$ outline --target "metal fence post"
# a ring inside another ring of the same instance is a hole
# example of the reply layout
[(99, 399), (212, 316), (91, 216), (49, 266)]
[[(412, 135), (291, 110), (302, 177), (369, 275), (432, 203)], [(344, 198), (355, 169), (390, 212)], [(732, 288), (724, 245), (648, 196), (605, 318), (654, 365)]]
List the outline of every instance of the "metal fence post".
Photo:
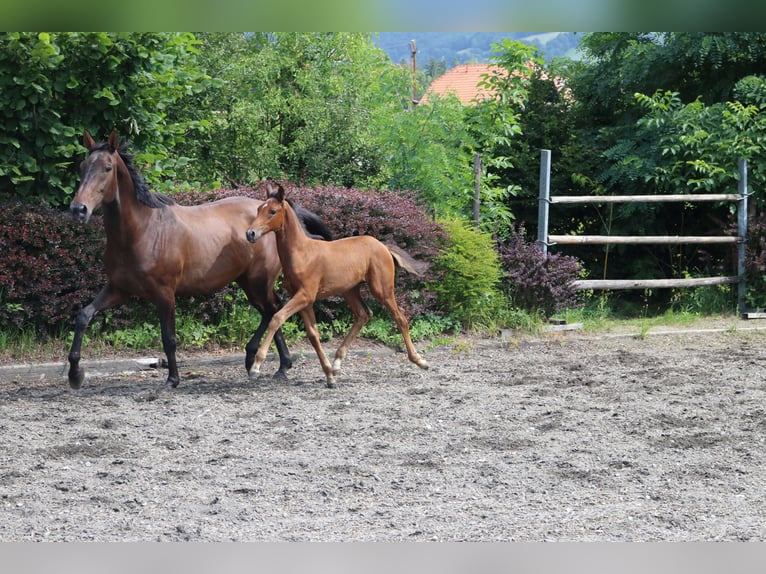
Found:
[(746, 266), (745, 262), (747, 241), (748, 213), (748, 184), (747, 159), (740, 159), (738, 163), (738, 168), (740, 177), (738, 185), (738, 191), (740, 198), (737, 204), (738, 238), (737, 261), (738, 283), (738, 312), (742, 314), (746, 313), (746, 295), (747, 291), (746, 276)]
[(548, 240), (549, 207), (550, 201), (550, 181), (551, 159), (551, 151), (543, 149), (541, 153), (540, 180), (538, 214), (538, 235), (537, 240), (543, 253), (547, 255)]

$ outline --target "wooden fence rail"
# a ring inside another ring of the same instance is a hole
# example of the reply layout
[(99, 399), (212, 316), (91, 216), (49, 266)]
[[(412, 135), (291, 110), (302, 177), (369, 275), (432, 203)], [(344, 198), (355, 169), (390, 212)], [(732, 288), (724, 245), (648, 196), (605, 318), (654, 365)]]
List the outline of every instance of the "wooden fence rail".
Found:
[[(550, 196), (550, 168), (551, 150), (541, 150), (540, 186), (538, 216), (538, 243), (545, 254), (549, 245), (656, 244), (666, 245), (685, 244), (737, 244), (737, 275), (727, 276), (675, 279), (629, 279), (578, 280), (573, 283), (576, 289), (639, 289), (685, 287), (727, 284), (738, 284), (738, 308), (741, 313), (745, 313), (745, 248), (747, 236), (747, 163), (743, 158), (738, 165), (740, 177), (737, 194), (632, 195), (622, 196)], [(737, 235), (707, 236), (614, 236), (592, 235), (548, 235), (549, 208), (553, 204), (624, 203), (653, 202), (663, 203), (672, 202), (728, 202), (737, 202)]]

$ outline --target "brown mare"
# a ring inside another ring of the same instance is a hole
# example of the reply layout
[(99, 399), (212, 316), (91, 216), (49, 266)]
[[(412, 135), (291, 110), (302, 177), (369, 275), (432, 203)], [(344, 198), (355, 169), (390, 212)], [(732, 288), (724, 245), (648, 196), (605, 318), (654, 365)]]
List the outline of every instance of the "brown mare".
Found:
[[(95, 314), (135, 296), (151, 301), (157, 306), (161, 328), (162, 342), (169, 369), (167, 385), (175, 388), (180, 382), (176, 360), (175, 297), (211, 293), (234, 281), (244, 290), (249, 300), (262, 314), (261, 322), (246, 348), (246, 369), (250, 371), (258, 344), (270, 320), (281, 304), (273, 286), (281, 270), (275, 240), (252, 245), (245, 240), (245, 232), (263, 201), (242, 197), (234, 197), (196, 206), (180, 206), (167, 197), (152, 191), (132, 163), (132, 158), (119, 144), (118, 136), (113, 130), (106, 142), (97, 145), (86, 130), (82, 142), (90, 152), (81, 165), (81, 183), (70, 205), (71, 216), (86, 223), (93, 212), (103, 205), (106, 239), (105, 262), (107, 282), (92, 302), (78, 313), (75, 323), (75, 333), (69, 356), (70, 367), (68, 377), (71, 388), (80, 388), (85, 372), (79, 365), (83, 333)], [(277, 375), (283, 377), (293, 363), (281, 332), (274, 337), (281, 361)], [(300, 212), (301, 220), (311, 231), (329, 239), (329, 232), (320, 219), (306, 209)]]
[[(373, 296), (389, 310), (403, 337), (410, 361), (424, 369), (429, 367), (416, 351), (410, 338), (408, 321), (398, 308), (394, 292), (395, 270), (397, 264), (408, 272), (421, 276), (427, 266), (397, 247), (385, 245), (373, 237), (367, 236), (350, 237), (327, 242), (315, 240), (302, 233), (296, 212), (286, 199), (281, 185), (275, 193), (269, 187), (270, 193), (265, 203), (261, 205), (247, 232), (247, 239), (255, 244), (269, 238), (269, 232), (274, 232), (284, 275), (284, 285), (293, 297), (271, 318), (266, 335), (257, 352), (250, 374), (251, 378), (257, 377), (267, 354), (271, 339), (284, 322), (297, 311), (301, 316), (309, 339), (319, 358), (329, 387), (333, 387), (349, 345), (373, 315), (361, 297), (361, 285), (366, 282)], [(313, 306), (314, 301), (340, 294), (352, 310), (354, 321), (351, 329), (338, 348), (332, 366), (327, 358), (320, 343)]]

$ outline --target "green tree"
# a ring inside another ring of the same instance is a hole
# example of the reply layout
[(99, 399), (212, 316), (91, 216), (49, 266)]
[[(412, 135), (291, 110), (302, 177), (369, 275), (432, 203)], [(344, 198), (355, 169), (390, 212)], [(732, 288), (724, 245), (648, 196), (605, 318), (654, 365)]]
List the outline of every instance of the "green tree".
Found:
[[(759, 112), (753, 108), (759, 96), (758, 78), (766, 63), (766, 35), (759, 33), (593, 33), (584, 35), (580, 46), (585, 58), (568, 79), (568, 86), (572, 89), (575, 148), (568, 148), (573, 179), (592, 193), (621, 194), (681, 193), (701, 190), (732, 191), (736, 186), (737, 155), (746, 151), (751, 158), (759, 158)], [(712, 235), (724, 233), (728, 221), (730, 204), (646, 204), (613, 206), (586, 206), (566, 208), (574, 228), (582, 233), (622, 235)], [(727, 254), (716, 248), (701, 250), (690, 247), (618, 246), (607, 249), (567, 250), (583, 258), (592, 276), (625, 277), (659, 277), (717, 273), (726, 266)], [(753, 173), (754, 181), (760, 181), (760, 174)]]
[(476, 141), (475, 152), (480, 154), (482, 159), (482, 180), (481, 193), (482, 217), (481, 224), (487, 230), (503, 234), (510, 229), (515, 214), (507, 207), (510, 198), (517, 195), (520, 189), (518, 185), (509, 181), (506, 175), (514, 166), (511, 150), (515, 138), (522, 137), (520, 114), (527, 104), (529, 85), (533, 67), (543, 64), (535, 47), (507, 39), (492, 46), (493, 55), (491, 61), (497, 67), (480, 82), (479, 87), (494, 96), (483, 99), (467, 110), (467, 121)]
[(377, 133), (380, 138), (382, 152), (387, 157), (390, 170), (387, 186), (393, 189), (414, 190), (439, 214), (469, 216), (471, 207), (473, 178), (473, 171), (471, 165), (474, 142), (466, 124), (464, 107), (454, 95), (444, 97), (430, 96), (427, 104), (419, 105), (410, 112), (399, 109), (380, 110), (375, 116)]
[[(762, 189), (766, 179), (764, 164), (766, 156), (766, 81), (763, 77), (749, 76), (739, 81), (732, 94), (737, 99), (706, 105), (699, 99), (686, 104), (682, 103), (677, 92), (659, 91), (652, 95), (636, 94), (636, 100), (646, 109), (646, 115), (638, 121), (638, 130), (643, 136), (655, 139), (659, 144), (655, 155), (648, 164), (645, 177), (660, 189), (675, 190), (687, 189), (713, 191), (736, 188), (737, 162), (742, 158), (749, 160), (749, 184), (756, 189)], [(759, 194), (755, 199), (762, 204), (764, 198)]]
[(196, 160), (186, 171), (187, 179), (212, 183), (223, 181), (228, 184), (252, 183), (266, 177), (284, 177), (298, 182), (364, 186), (380, 184), (384, 160), (371, 128), (374, 105), (378, 100), (379, 78), (382, 69), (389, 64), (383, 52), (373, 46), (369, 33), (291, 33), (202, 34), (201, 58), (208, 73), (219, 81), (206, 93), (193, 96), (190, 109), (203, 109), (210, 122), (201, 128), (192, 151)]
[(178, 123), (169, 122), (166, 111), (177, 99), (203, 86), (207, 78), (195, 67), (196, 42), (193, 35), (185, 33), (28, 33), (4, 32), (0, 37), (0, 198), (39, 198), (56, 205), (65, 203), (76, 186), (78, 174), (76, 168), (83, 151), (79, 142), (84, 127), (94, 134), (104, 134), (113, 129), (134, 139), (142, 153), (136, 160), (149, 167), (143, 171), (151, 182), (174, 176), (176, 167), (184, 161), (179, 157), (171, 158), (170, 149), (179, 144), (189, 126), (188, 122)]

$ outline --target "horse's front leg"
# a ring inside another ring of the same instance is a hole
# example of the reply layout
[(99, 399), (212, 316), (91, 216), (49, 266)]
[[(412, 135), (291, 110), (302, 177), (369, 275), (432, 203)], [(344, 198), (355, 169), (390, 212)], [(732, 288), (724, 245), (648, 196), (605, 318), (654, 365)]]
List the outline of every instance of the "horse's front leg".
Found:
[(308, 300), (304, 297), (299, 295), (294, 295), (287, 304), (274, 314), (269, 322), (267, 332), (256, 353), (254, 362), (252, 366), (248, 371), (250, 380), (257, 379), (260, 374), (260, 368), (266, 358), (271, 343), (278, 331), (281, 337), (281, 327), (287, 319), (304, 307), (306, 306)]
[[(250, 373), (255, 360), (255, 356), (260, 344), (261, 339), (266, 331), (271, 320), (276, 312), (276, 308), (273, 308), (268, 311), (259, 308), (262, 317), (260, 323), (253, 336), (246, 346), (246, 357), (245, 364), (247, 372)], [(283, 380), (287, 380), (287, 370), (292, 367), (292, 359), (281, 329), (281, 328), (275, 332), (274, 339), (280, 359), (280, 365), (278, 371), (274, 374), (274, 378)]]
[(175, 299), (174, 296), (167, 300), (163, 301), (157, 304), (160, 323), (163, 349), (167, 357), (168, 369), (168, 376), (165, 387), (176, 388), (180, 381), (176, 359), (177, 340), (176, 336), (175, 319)]
[(81, 356), (81, 348), (84, 332), (94, 316), (100, 311), (111, 307), (120, 303), (125, 299), (125, 295), (121, 292), (114, 289), (108, 282), (102, 289), (91, 303), (79, 311), (75, 320), (75, 328), (73, 340), (68, 357), (70, 365), (68, 376), (68, 380), (71, 388), (75, 389), (79, 389), (84, 381), (85, 370), (79, 367)]

